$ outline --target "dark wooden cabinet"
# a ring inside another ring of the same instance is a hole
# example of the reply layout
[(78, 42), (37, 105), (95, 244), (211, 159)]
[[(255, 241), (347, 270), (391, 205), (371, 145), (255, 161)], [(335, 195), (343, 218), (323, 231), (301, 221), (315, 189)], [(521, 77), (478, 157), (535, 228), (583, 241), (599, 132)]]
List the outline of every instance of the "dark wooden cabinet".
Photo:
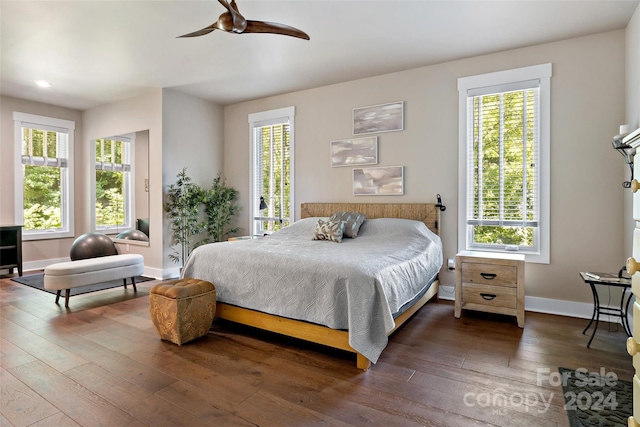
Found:
[(22, 276), (22, 226), (16, 225), (14, 226), (0, 226), (0, 270), (8, 269), (11, 274), (13, 273), (13, 269), (17, 267), (19, 276)]

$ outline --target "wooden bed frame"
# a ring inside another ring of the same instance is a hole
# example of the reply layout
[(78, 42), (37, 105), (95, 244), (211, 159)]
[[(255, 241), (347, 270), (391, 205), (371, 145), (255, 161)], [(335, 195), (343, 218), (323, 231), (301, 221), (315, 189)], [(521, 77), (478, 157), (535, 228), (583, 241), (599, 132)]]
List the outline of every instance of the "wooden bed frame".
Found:
[[(367, 370), (371, 365), (371, 361), (359, 353), (350, 346), (348, 331), (332, 329), (321, 325), (295, 320), (223, 303), (218, 301), (215, 316), (222, 319), (308, 341), (351, 352), (357, 354), (357, 368)], [(427, 227), (439, 235), (440, 231), (440, 210), (435, 204), (427, 203), (386, 203), (382, 204), (366, 203), (302, 203), (301, 208), (301, 217), (330, 217), (334, 212), (347, 211), (364, 213), (368, 219), (383, 218), (400, 218), (418, 220), (424, 222)], [(437, 278), (427, 292), (409, 308), (395, 319), (395, 326), (390, 335), (406, 322), (417, 311), (432, 298), (437, 301), (439, 282)]]

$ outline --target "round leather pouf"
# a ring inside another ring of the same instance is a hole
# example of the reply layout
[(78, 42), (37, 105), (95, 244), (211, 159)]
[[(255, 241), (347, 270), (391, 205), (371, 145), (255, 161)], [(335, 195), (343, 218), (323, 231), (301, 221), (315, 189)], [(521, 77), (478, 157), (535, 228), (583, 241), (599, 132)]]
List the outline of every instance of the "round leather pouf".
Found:
[(72, 261), (91, 258), (114, 255), (118, 255), (116, 247), (112, 240), (106, 235), (99, 233), (85, 233), (77, 238), (73, 243), (70, 250), (70, 257)]

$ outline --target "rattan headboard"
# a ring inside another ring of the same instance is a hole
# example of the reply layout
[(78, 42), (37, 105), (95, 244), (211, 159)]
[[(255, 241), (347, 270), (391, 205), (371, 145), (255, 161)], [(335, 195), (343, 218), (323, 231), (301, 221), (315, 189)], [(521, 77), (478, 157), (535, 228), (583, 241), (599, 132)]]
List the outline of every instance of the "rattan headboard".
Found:
[(431, 230), (440, 236), (440, 208), (433, 203), (301, 203), (301, 218), (316, 217), (330, 217), (334, 212), (345, 211), (357, 212), (365, 214), (368, 219), (383, 218), (399, 218), (416, 220), (421, 221)]

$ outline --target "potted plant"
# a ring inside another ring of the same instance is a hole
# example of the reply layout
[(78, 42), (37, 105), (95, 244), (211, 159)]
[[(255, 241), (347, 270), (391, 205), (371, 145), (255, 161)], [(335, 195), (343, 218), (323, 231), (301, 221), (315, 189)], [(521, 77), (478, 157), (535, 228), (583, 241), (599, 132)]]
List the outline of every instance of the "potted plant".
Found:
[(211, 242), (221, 242), (225, 237), (238, 231), (239, 227), (225, 229), (239, 210), (239, 207), (234, 204), (239, 192), (232, 187), (226, 186), (226, 179), (219, 173), (213, 181), (210, 189), (204, 191), (204, 207), (206, 219), (205, 224), (205, 228)]
[(200, 214), (200, 207), (204, 201), (205, 191), (199, 186), (193, 182), (186, 172), (186, 168), (183, 168), (181, 172), (177, 174), (177, 183), (169, 185), (165, 209), (170, 220), (171, 236), (172, 240), (171, 245), (180, 245), (180, 251), (175, 250), (169, 257), (174, 262), (179, 263), (183, 266), (192, 249), (196, 247), (198, 243), (197, 238), (204, 230), (202, 222), (199, 220)]

